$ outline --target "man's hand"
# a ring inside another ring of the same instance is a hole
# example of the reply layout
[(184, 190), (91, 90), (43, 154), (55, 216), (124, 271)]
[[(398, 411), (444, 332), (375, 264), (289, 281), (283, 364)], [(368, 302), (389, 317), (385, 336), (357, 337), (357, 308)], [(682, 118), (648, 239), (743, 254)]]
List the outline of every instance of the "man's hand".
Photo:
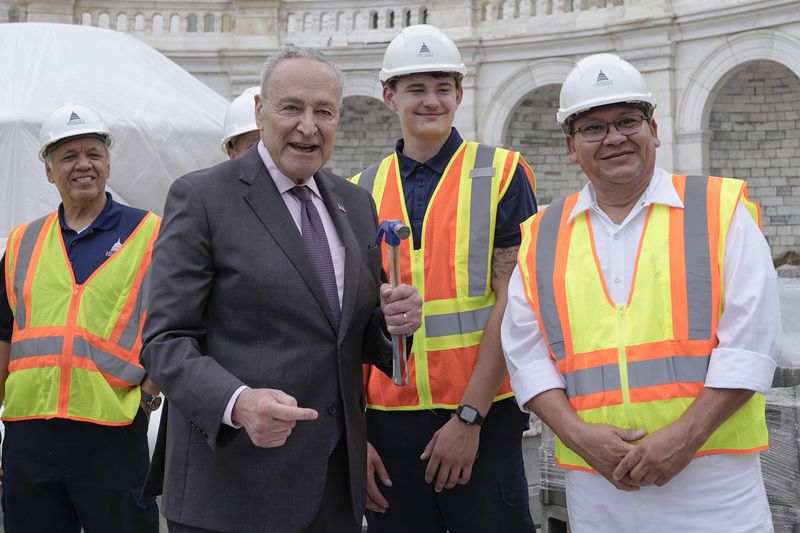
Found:
[(663, 486), (687, 466), (694, 456), (698, 448), (693, 442), (685, 428), (678, 421), (661, 429), (650, 435), (628, 452), (613, 472), (613, 478), (618, 481), (638, 486), (644, 486), (652, 484)]
[(479, 444), (480, 426), (466, 424), (453, 415), (450, 420), (436, 432), (420, 457), (423, 461), (430, 458), (425, 473), (425, 483), (431, 483), (436, 475), (435, 492), (441, 492), (443, 488), (452, 489), (458, 484), (464, 485), (469, 482), (474, 461), (476, 457)]
[(581, 429), (573, 436), (576, 444), (572, 449), (578, 453), (584, 460), (618, 489), (628, 491), (635, 491), (640, 488), (629, 480), (614, 477), (615, 470), (622, 460), (637, 446), (633, 442), (643, 438), (647, 432), (643, 429), (626, 429), (604, 424), (590, 424), (586, 423), (581, 425)]
[(388, 502), (383, 496), (379, 489), (375, 479), (376, 475), (380, 478), (381, 483), (385, 486), (392, 486), (392, 483), (381, 459), (374, 447), (369, 443), (367, 443), (367, 497), (366, 508), (375, 512), (384, 513), (389, 506)]
[(389, 285), (384, 283), (380, 288), (381, 306), (389, 333), (395, 335), (411, 335), (421, 326), (422, 309), (422, 300), (416, 288), (410, 285), (402, 284), (393, 289)]
[(643, 486), (651, 484), (663, 486), (687, 466), (697, 452), (720, 425), (743, 406), (752, 396), (755, 391), (744, 389), (730, 389), (705, 387), (680, 418), (671, 424), (655, 432), (639, 443), (637, 447), (626, 455), (613, 472), (613, 477), (621, 482)]
[(266, 448), (278, 447), (284, 445), (297, 421), (304, 420), (315, 420), (319, 414), (313, 409), (298, 407), (295, 398), (279, 390), (271, 389), (244, 389), (237, 398), (233, 408), (231, 417), (234, 422), (244, 427), (254, 445)]

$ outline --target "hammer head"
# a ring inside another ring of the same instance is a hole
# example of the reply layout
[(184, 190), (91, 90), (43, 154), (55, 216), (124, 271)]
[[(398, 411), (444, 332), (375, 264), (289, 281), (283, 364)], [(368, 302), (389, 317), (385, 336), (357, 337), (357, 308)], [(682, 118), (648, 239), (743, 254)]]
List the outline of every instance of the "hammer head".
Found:
[(401, 240), (405, 240), (410, 236), (411, 232), (410, 228), (399, 220), (388, 220), (381, 222), (376, 238), (376, 244), (379, 244), (383, 239), (390, 246), (398, 246)]

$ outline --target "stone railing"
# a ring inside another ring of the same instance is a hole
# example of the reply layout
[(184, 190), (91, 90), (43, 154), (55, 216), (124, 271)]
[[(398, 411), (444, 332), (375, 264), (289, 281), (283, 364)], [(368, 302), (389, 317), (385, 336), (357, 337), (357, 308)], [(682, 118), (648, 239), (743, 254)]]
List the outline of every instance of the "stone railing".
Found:
[(74, 24), (113, 29), (120, 31), (152, 34), (157, 35), (204, 33), (230, 33), (233, 29), (233, 11), (174, 12), (168, 8), (159, 11), (127, 10), (123, 7), (100, 9), (102, 8), (82, 9), (76, 5)]
[[(474, 0), (463, 2), (463, 12), (453, 19), (447, 11), (429, 6), (429, 2), (415, 2), (392, 5), (371, 6), (367, 3), (345, 2), (354, 7), (331, 8), (327, 2), (317, 9), (312, 1), (299, 9), (284, 1), (277, 9), (278, 31), (291, 42), (307, 44), (335, 44), (381, 42), (389, 41), (401, 28), (420, 23), (438, 24), (445, 29), (454, 29), (453, 20), (460, 29), (476, 28), (492, 28), (504, 25), (518, 26), (519, 31), (526, 31), (523, 23), (536, 19), (608, 12), (624, 6), (625, 0)], [(169, 2), (158, 2), (159, 9), (146, 9), (122, 2), (77, 2), (74, 7), (73, 23), (164, 37), (188, 34), (232, 33), (235, 29), (236, 19), (236, 2), (222, 2), (192, 11), (172, 8)], [(7, 20), (25, 18), (24, 9), (15, 8), (5, 13)]]

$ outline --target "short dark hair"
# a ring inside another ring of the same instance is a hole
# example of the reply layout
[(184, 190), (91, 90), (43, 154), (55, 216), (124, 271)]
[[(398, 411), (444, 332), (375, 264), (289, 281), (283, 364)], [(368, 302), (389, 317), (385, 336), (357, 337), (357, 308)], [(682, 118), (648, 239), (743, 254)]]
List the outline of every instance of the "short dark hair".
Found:
[(586, 115), (597, 110), (606, 108), (619, 106), (639, 109), (642, 113), (646, 121), (651, 121), (655, 107), (645, 102), (618, 102), (595, 107), (586, 110), (575, 114), (571, 116), (567, 119), (562, 127), (562, 131), (567, 135), (572, 136), (574, 133), (574, 124), (577, 120)]
[(396, 88), (397, 83), (401, 78), (416, 74), (427, 74), (432, 76), (437, 79), (442, 78), (450, 77), (454, 79), (457, 90), (461, 88), (463, 76), (459, 73), (438, 71), (439, 72), (427, 72), (415, 73), (392, 77), (384, 82), (382, 82), (384, 86), (387, 86), (394, 91)]

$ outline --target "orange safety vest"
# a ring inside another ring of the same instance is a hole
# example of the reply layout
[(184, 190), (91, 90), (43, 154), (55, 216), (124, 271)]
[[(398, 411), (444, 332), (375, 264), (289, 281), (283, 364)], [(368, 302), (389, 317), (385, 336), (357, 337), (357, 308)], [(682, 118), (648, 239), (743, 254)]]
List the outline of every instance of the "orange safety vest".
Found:
[[(493, 247), (497, 206), (507, 189), (518, 165), (525, 165), (533, 185), (533, 175), (519, 153), (470, 142), (462, 142), (443, 174), (432, 196), (424, 218), (421, 249), (415, 251), (410, 240), (402, 241), (400, 249), (402, 283), (416, 286), (423, 300), (423, 324), (414, 335), (412, 352), (409, 362), (409, 385), (398, 388), (385, 374), (365, 369), (367, 407), (382, 410), (417, 410), (435, 408), (455, 408), (459, 405), (474, 368), (485, 324), (496, 300), (490, 281), (490, 264)], [(350, 179), (372, 193), (380, 220), (397, 219), (409, 225), (397, 157), (395, 153)], [(512, 396), (507, 377), (495, 400)], [(384, 268), (389, 272), (388, 259), (384, 256)]]
[[(518, 263), (527, 297), (548, 344), (550, 353), (566, 382), (566, 397), (581, 419), (590, 423), (603, 423), (630, 429), (645, 428), (649, 434), (679, 419), (703, 388), (711, 352), (717, 345), (716, 327), (724, 309), (724, 286), (722, 281), (726, 236), (735, 209), (740, 201), (759, 222), (758, 206), (747, 198), (745, 182), (727, 178), (672, 176), (672, 181), (685, 208), (674, 208), (661, 204), (651, 205), (647, 213), (628, 302), (617, 306), (608, 294), (596, 254), (590, 219), (585, 211), (567, 223), (579, 195), (570, 195), (524, 223)], [(764, 395), (756, 394), (713, 433), (697, 454), (754, 452), (767, 448)], [(565, 468), (592, 469), (580, 456), (557, 439), (556, 460)]]
[(5, 278), (9, 302), (14, 318), (8, 378), (6, 382), (3, 420), (66, 418), (113, 426), (130, 424), (136, 414), (140, 401), (139, 385), (146, 375), (139, 361), (152, 249), (160, 224), (160, 218), (149, 212), (122, 246), (81, 285), (76, 284), (63, 242), (57, 211), (33, 222), (18, 227), (11, 233), (7, 245)]

